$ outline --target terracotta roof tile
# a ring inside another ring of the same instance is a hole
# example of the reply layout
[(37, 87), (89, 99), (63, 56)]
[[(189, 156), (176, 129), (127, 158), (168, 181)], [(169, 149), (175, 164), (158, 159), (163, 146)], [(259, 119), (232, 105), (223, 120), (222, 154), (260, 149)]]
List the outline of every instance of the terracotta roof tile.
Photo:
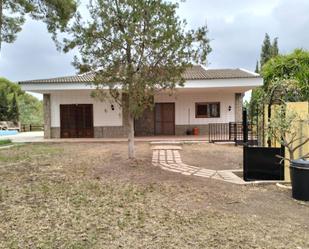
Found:
[[(196, 65), (187, 69), (183, 76), (187, 80), (202, 80), (223, 79), (227, 79), (248, 78), (259, 78), (260, 75), (253, 73), (247, 71), (242, 69), (204, 69), (201, 65)], [(36, 83), (40, 84), (51, 83), (91, 83), (94, 79), (94, 73), (86, 73), (80, 75), (63, 77), (44, 79), (24, 81), (20, 81), (19, 84), (29, 84)]]

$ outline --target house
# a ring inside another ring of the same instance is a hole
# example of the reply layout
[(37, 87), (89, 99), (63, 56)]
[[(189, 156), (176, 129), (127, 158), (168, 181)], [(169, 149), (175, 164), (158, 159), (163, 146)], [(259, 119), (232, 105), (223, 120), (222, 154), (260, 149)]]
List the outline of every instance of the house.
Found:
[[(162, 91), (154, 96), (155, 108), (151, 110), (146, 110), (141, 118), (135, 121), (136, 136), (163, 135), (185, 135), (188, 129), (199, 128), (200, 134), (204, 135), (208, 134), (208, 124), (213, 123), (219, 123), (240, 122), (242, 114), (242, 105), (244, 93), (249, 90), (262, 85), (264, 80), (257, 74), (243, 69), (206, 69), (202, 66), (197, 65), (188, 69), (184, 74), (185, 84), (176, 88), (173, 94)], [(112, 101), (100, 101), (91, 97), (90, 93), (95, 88), (90, 84), (93, 80), (94, 75), (90, 73), (77, 76), (25, 81), (19, 82), (23, 90), (43, 94), (45, 131), (45, 138), (85, 138), (92, 137), (96, 138), (119, 137), (127, 137), (127, 123), (122, 108)]]

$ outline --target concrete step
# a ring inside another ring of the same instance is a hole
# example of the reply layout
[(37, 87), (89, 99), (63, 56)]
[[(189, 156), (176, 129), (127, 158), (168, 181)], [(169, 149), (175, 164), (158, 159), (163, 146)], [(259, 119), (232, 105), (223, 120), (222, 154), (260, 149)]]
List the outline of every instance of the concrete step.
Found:
[(176, 141), (154, 141), (149, 143), (152, 145), (182, 145), (183, 143), (184, 142)]

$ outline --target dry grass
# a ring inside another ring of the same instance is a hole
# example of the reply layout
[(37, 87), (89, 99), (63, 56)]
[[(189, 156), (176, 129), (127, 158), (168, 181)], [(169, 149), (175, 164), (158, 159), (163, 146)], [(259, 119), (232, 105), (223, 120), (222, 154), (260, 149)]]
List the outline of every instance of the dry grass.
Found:
[[(305, 248), (309, 248), (308, 222), (300, 222), (301, 218), (293, 214), (284, 221), (274, 217), (262, 218), (258, 211), (253, 215), (247, 210), (249, 202), (254, 194), (257, 200), (261, 192), (259, 188), (246, 189), (227, 186), (215, 182), (208, 185), (200, 179), (180, 176), (162, 171), (149, 165), (150, 153), (148, 145), (139, 145), (138, 150), (139, 161), (129, 163), (126, 159), (126, 145), (116, 145), (85, 144), (77, 145), (44, 145), (21, 146), (0, 152), (0, 248), (7, 248)], [(309, 214), (309, 206), (297, 204), (286, 197), (288, 193), (282, 193), (266, 188), (266, 194), (273, 197), (278, 194), (281, 203), (288, 203), (283, 209), (298, 207), (301, 215)], [(215, 192), (221, 187), (221, 195)], [(261, 201), (257, 208), (263, 208)], [(275, 208), (280, 208), (275, 204)]]
[(188, 144), (184, 145), (181, 153), (183, 161), (188, 164), (215, 170), (221, 170), (242, 169), (242, 159), (243, 161), (242, 154), (243, 150), (241, 146), (227, 145), (220, 145), (204, 143), (198, 144)]

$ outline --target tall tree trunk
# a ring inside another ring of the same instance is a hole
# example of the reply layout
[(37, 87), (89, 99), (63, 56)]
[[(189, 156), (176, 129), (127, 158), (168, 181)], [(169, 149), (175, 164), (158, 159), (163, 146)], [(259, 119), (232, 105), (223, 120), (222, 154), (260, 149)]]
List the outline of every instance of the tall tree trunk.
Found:
[(128, 138), (128, 153), (129, 159), (131, 159), (135, 158), (134, 134), (134, 117), (128, 111), (128, 125), (129, 129)]

